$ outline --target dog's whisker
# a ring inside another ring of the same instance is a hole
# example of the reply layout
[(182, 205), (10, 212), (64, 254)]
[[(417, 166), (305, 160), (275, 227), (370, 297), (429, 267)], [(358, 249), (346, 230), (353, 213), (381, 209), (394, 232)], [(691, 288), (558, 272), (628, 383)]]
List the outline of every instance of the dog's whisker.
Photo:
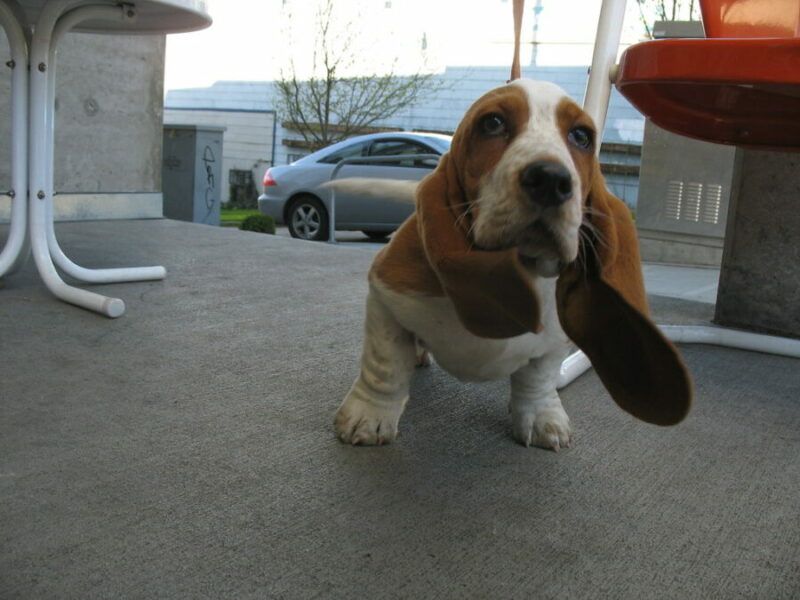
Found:
[[(464, 227), (465, 223), (468, 218), (468, 213), (462, 213), (456, 218), (455, 223), (456, 227), (460, 229)], [(469, 224), (467, 228), (467, 235), (469, 236), (473, 227), (474, 227), (474, 222)]]

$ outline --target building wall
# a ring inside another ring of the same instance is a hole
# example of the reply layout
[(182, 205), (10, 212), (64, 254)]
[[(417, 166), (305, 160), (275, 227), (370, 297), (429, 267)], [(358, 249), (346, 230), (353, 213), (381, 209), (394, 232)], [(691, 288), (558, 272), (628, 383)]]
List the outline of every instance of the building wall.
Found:
[[(453, 132), (468, 108), (480, 95), (505, 82), (508, 77), (508, 67), (450, 67), (436, 77), (441, 87), (438, 92), (422, 99), (376, 125), (404, 130), (419, 130)], [(207, 88), (171, 90), (166, 95), (166, 108), (168, 112), (175, 108), (186, 108), (224, 110), (260, 111), (275, 109), (274, 87), (272, 82), (220, 81)], [(613, 89), (603, 140), (607, 143), (641, 145), (645, 120), (620, 94)], [(561, 86), (576, 101), (581, 104), (587, 80), (588, 67), (542, 67), (529, 65), (523, 68), (523, 76), (553, 82)], [(638, 190), (638, 176), (616, 175), (608, 177), (609, 188), (631, 207), (635, 207)], [(283, 144), (283, 140), (300, 138), (296, 133), (281, 127), (278, 114), (274, 162), (279, 165), (286, 164), (299, 157), (303, 151)], [(634, 159), (638, 166), (638, 153)]]
[(642, 192), (638, 199), (637, 222), (642, 257), (644, 261), (718, 267), (721, 261), (730, 197), (734, 192), (736, 184), (734, 177), (736, 154), (736, 147), (704, 142), (677, 135), (664, 130), (649, 121), (645, 128), (641, 165), (641, 180)]
[[(508, 76), (508, 67), (458, 67), (447, 69), (437, 77), (443, 87), (439, 92), (404, 109), (392, 117), (380, 122), (380, 126), (411, 130), (453, 131), (470, 105), (483, 93), (505, 82)], [(275, 108), (273, 82), (220, 81), (207, 88), (171, 90), (166, 95), (166, 108), (188, 108), (254, 110), (270, 110)], [(645, 119), (615, 89), (612, 93), (604, 138), (606, 142), (641, 145)], [(541, 67), (529, 66), (523, 68), (523, 76), (550, 81), (562, 86), (573, 99), (581, 104), (587, 80), (587, 67)], [(277, 134), (275, 164), (286, 164), (287, 153), (297, 152), (282, 145), (281, 139), (296, 138), (296, 134), (285, 130), (279, 126)]]
[(220, 127), (224, 128), (223, 141), (222, 185), (221, 190), (223, 203), (229, 202), (230, 182), (229, 175), (231, 170), (250, 171), (258, 190), (266, 168), (273, 165), (275, 153), (275, 132), (276, 121), (274, 111), (260, 110), (189, 109), (165, 108), (164, 113), (164, 125), (190, 125)]
[[(65, 219), (161, 217), (161, 149), (165, 37), (161, 36), (124, 36), (81, 34), (67, 34), (59, 48), (56, 97), (55, 158), (55, 217)], [(10, 182), (10, 102), (0, 102), (0, 189), (8, 189)], [(10, 70), (3, 65), (0, 75), (0, 98), (10, 98)], [(9, 59), (5, 36), (0, 29), (0, 65)], [(0, 219), (8, 219), (10, 201), (0, 196)]]

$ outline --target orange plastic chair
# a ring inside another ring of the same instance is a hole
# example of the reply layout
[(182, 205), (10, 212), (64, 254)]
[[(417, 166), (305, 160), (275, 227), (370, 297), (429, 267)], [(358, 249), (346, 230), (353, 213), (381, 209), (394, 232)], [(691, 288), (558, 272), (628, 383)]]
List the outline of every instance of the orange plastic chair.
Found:
[(706, 141), (755, 148), (788, 151), (800, 151), (800, 0), (700, 0), (700, 6), (707, 39), (675, 39), (648, 41), (629, 47), (621, 56), (615, 82), (617, 89), (641, 112), (659, 126), (674, 133)]
[[(600, 13), (590, 74), (583, 105), (594, 120), (599, 130), (603, 131), (612, 84), (641, 112), (662, 128), (677, 134), (706, 141), (767, 150), (800, 151), (800, 0), (700, 0), (706, 39), (673, 39), (649, 41), (630, 46), (616, 62), (627, 0), (603, 0)], [(711, 326), (689, 326), (661, 325), (662, 330), (670, 340), (681, 343), (706, 343), (800, 358), (800, 340)], [(567, 359), (562, 369), (572, 374), (586, 367), (585, 359), (577, 353)]]

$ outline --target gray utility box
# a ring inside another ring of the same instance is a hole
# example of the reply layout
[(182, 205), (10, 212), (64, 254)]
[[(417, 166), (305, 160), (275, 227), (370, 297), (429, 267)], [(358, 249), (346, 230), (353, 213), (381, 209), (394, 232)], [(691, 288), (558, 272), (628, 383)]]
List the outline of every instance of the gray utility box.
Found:
[[(667, 132), (647, 120), (645, 124), (642, 152), (636, 218), (643, 261), (717, 267), (721, 262), (728, 209), (734, 178), (736, 151), (734, 147), (697, 141)], [(655, 37), (703, 37), (702, 25), (697, 22), (657, 22), (654, 26)]]
[(224, 128), (181, 125), (165, 125), (163, 131), (163, 158), (162, 187), (165, 217), (180, 220), (218, 226), (220, 222), (220, 190), (222, 182), (222, 153)]

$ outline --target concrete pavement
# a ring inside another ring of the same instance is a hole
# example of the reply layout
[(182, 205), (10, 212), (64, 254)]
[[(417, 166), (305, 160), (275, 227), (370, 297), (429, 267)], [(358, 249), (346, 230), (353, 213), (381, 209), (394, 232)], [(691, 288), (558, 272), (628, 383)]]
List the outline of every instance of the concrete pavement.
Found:
[[(83, 266), (167, 265), (165, 281), (91, 286), (125, 299), (129, 311), (114, 321), (56, 301), (46, 292), (31, 266), (0, 283), (0, 598), (582, 598), (791, 599), (799, 593), (800, 371), (799, 360), (707, 346), (686, 346), (681, 350), (695, 378), (696, 403), (687, 421), (666, 430), (636, 421), (613, 405), (593, 371), (582, 376), (560, 393), (575, 428), (575, 447), (559, 453), (521, 447), (510, 439), (507, 411), (508, 381), (464, 385), (434, 366), (417, 372), (398, 441), (381, 449), (343, 446), (333, 435), (331, 416), (357, 374), (366, 273), (372, 253), (349, 245), (328, 246), (251, 233), (160, 220), (58, 224), (58, 234), (65, 252)], [(659, 322), (694, 323), (710, 319), (712, 304), (651, 294), (651, 306)], [(684, 293), (695, 293), (709, 283), (692, 280)], [(666, 272), (656, 268), (648, 278), (651, 282)]]
[[(649, 294), (707, 303), (715, 303), (720, 269), (700, 267), (692, 267), (651, 263), (644, 263), (643, 268), (646, 288)], [(360, 231), (337, 231), (336, 236), (337, 243), (349, 247), (361, 248), (376, 252), (387, 242), (376, 242), (371, 240)], [(287, 238), (291, 237), (286, 227), (276, 227), (276, 235)]]

